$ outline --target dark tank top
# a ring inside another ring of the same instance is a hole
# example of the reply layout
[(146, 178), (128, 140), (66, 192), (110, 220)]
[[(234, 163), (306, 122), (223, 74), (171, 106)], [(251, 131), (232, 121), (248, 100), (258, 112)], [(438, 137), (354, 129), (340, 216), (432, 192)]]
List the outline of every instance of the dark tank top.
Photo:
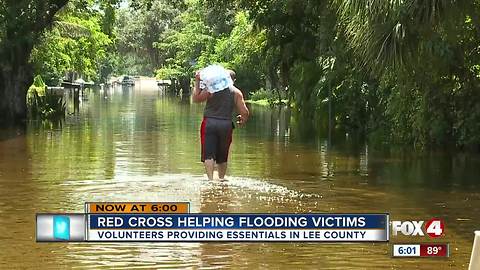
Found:
[(206, 105), (204, 111), (204, 117), (216, 118), (221, 119), (231, 120), (234, 107), (234, 102), (235, 92), (228, 88), (225, 89), (220, 91), (212, 94), (207, 100)]

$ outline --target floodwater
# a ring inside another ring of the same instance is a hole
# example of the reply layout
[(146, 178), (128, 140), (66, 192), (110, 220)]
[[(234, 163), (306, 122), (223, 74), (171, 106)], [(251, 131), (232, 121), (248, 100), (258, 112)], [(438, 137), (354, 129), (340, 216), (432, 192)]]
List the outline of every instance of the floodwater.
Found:
[[(199, 135), (202, 105), (192, 105), (187, 101), (163, 96), (157, 88), (145, 80), (133, 87), (87, 92), (77, 108), (70, 104), (68, 117), (61, 126), (37, 122), (30, 122), (26, 131), (0, 130), (0, 268), (5, 269), (96, 269), (100, 268), (131, 269), (185, 268), (192, 269), (406, 269), (467, 269), (475, 230), (480, 228), (480, 156), (442, 153), (415, 154), (387, 147), (376, 150), (350, 136), (335, 134), (329, 147), (326, 137), (319, 136), (285, 110), (251, 107), (253, 115), (246, 128), (236, 128), (234, 135), (228, 181), (207, 181), (200, 162)], [(391, 242), (441, 242), (451, 244), (451, 257), (447, 259), (391, 259), (391, 245), (387, 243), (332, 244), (312, 243), (45, 243), (35, 243), (35, 212), (83, 212), (85, 201), (191, 201), (191, 212), (210, 213), (302, 213), (389, 212), (392, 220), (424, 220), (436, 217), (444, 219), (446, 226), (446, 236), (434, 241), (426, 237), (392, 237)]]

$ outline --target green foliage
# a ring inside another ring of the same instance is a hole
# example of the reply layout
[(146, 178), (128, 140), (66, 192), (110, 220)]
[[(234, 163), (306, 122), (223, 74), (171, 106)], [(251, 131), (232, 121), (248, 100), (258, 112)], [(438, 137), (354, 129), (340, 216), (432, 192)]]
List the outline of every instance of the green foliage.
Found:
[(45, 78), (48, 84), (53, 85), (57, 85), (66, 70), (69, 70), (72, 65), (70, 55), (69, 57), (66, 45), (59, 37), (57, 30), (54, 30), (50, 33), (46, 34), (42, 44), (38, 45), (34, 50), (32, 54), (32, 61), (34, 65), (34, 70)]
[(179, 9), (181, 5), (178, 7), (171, 1), (159, 0), (148, 2), (149, 9), (139, 2), (133, 3), (136, 8), (122, 8), (118, 10), (118, 19), (115, 27), (115, 31), (117, 36), (116, 46), (119, 57), (119, 62), (115, 73), (120, 74), (127, 74), (152, 75), (157, 67), (162, 65), (165, 59), (164, 53), (156, 48), (156, 44), (161, 40), (166, 30), (173, 25), (173, 21), (180, 13)]
[(38, 117), (42, 119), (58, 119), (65, 116), (66, 106), (61, 96), (58, 96), (51, 92), (46, 90), (46, 86), (41, 76), (37, 75), (34, 79), (34, 83), (29, 87), (27, 95), (27, 103), (31, 117)]
[(183, 75), (183, 72), (182, 72), (180, 67), (165, 67), (157, 70), (156, 77), (158, 79), (164, 79), (177, 78)]
[[(110, 73), (155, 75), (160, 79), (175, 78), (186, 90), (195, 70), (217, 62), (237, 72), (236, 85), (247, 92), (262, 89), (249, 95), (251, 100), (270, 100), (271, 105), (285, 98), (305, 121), (313, 121), (316, 126), (326, 126), (329, 107), (331, 105), (336, 128), (349, 132), (362, 132), (379, 141), (413, 145), (420, 148), (453, 145), (461, 147), (480, 146), (480, 49), (480, 5), (478, 1), (455, 0), (415, 1), (307, 0), (303, 1), (291, 0), (190, 0), (186, 1), (144, 0), (130, 1), (130, 7), (116, 10), (117, 1), (100, 1), (100, 5), (95, 5), (96, 1), (75, 1), (58, 16), (58, 21), (41, 44), (36, 46), (32, 59), (38, 73), (43, 75), (48, 84), (55, 83), (66, 70), (76, 70), (90, 77), (96, 77), (99, 71), (104, 79)], [(5, 37), (5, 32), (1, 32), (0, 43)]]
[(234, 69), (238, 74), (237, 78), (238, 86), (248, 91), (263, 86), (264, 63), (262, 59), (262, 52), (265, 47), (265, 32), (255, 33), (253, 29), (253, 24), (245, 12), (239, 12), (235, 14), (230, 14), (228, 22), (215, 22), (210, 15), (225, 16), (214, 12), (215, 7), (201, 1), (189, 1), (184, 10), (171, 20), (170, 27), (161, 34), (155, 45), (159, 52), (161, 61), (160, 66), (156, 73), (158, 78), (191, 78), (194, 71), (213, 63), (219, 63), (228, 68)]
[(66, 108), (65, 101), (64, 103), (63, 98), (47, 91), (44, 96), (40, 96), (35, 92), (34, 92), (31, 105), (30, 106), (30, 112), (33, 117), (39, 116), (42, 119), (46, 119), (53, 120), (62, 118), (65, 116)]
[(46, 88), (46, 84), (45, 84), (41, 75), (38, 75), (34, 77), (34, 79), (33, 84), (30, 86), (27, 92), (27, 103), (30, 107), (32, 105), (35, 96), (45, 96)]
[(191, 1), (184, 12), (180, 13), (172, 22), (172, 27), (168, 28), (160, 37), (155, 46), (162, 54), (163, 62), (160, 68), (164, 68), (172, 70), (176, 70), (175, 73), (183, 77), (191, 77), (194, 72), (197, 68), (198, 59), (203, 51), (213, 46), (215, 39), (210, 28), (205, 23), (202, 19), (202, 13), (200, 4), (196, 1)]
[[(458, 32), (457, 26), (465, 21), (465, 14), (470, 8), (475, 9), (474, 5), (469, 1), (458, 0), (454, 1), (441, 0), (437, 1), (368, 1), (365, 5), (364, 1), (354, 1), (334, 0), (335, 5), (338, 9), (338, 16), (348, 40), (349, 45), (361, 59), (365, 66), (379, 74), (387, 67), (393, 67), (397, 69), (405, 69), (415, 63), (419, 56), (425, 57), (431, 54), (442, 54), (444, 48), (438, 47), (439, 43), (435, 44), (443, 35)], [(418, 52), (425, 53), (419, 55)]]
[(212, 50), (206, 50), (200, 56), (198, 62), (197, 67), (203, 67), (212, 63), (220, 63), (227, 67), (236, 71), (237, 77), (237, 85), (242, 89), (249, 91), (263, 87), (265, 68), (265, 63), (263, 60), (262, 54), (265, 49), (266, 43), (265, 31), (254, 32), (253, 24), (245, 12), (238, 12), (235, 17), (233, 29), (228, 36), (217, 38)]
[(274, 97), (274, 93), (271, 91), (263, 89), (260, 89), (256, 91), (250, 93), (249, 98), (249, 100), (256, 101), (261, 100), (265, 99), (263, 100), (273, 99)]
[(266, 44), (264, 31), (257, 33), (254, 29), (253, 23), (248, 17), (247, 13), (236, 9), (234, 4), (226, 2), (222, 3), (233, 8), (226, 10), (205, 0), (179, 1), (174, 2), (161, 0), (134, 2), (135, 9), (119, 9), (118, 14), (119, 19), (115, 31), (118, 37), (117, 46), (120, 57), (115, 72), (129, 74), (142, 73), (147, 75), (154, 70), (157, 78), (173, 78), (184, 82), (190, 79), (195, 71), (213, 63), (219, 63), (236, 71), (238, 75), (238, 86), (247, 90), (257, 89), (263, 86), (265, 69), (263, 58), (263, 52)]
[(377, 139), (421, 147), (453, 145), (459, 146), (480, 145), (480, 136), (476, 133), (480, 122), (477, 103), (480, 97), (477, 90), (480, 86), (478, 64), (479, 58), (478, 41), (480, 37), (480, 5), (474, 1), (345, 1), (341, 0), (325, 1), (288, 1), (263, 0), (259, 1), (238, 1), (238, 6), (247, 10), (257, 28), (257, 33), (265, 32), (266, 49), (263, 54), (266, 67), (263, 74), (277, 89), (288, 88), (287, 95), (304, 120), (325, 123), (329, 105), (332, 104), (336, 127), (352, 132), (358, 131), (370, 134)]
[(58, 85), (59, 81), (67, 71), (74, 71), (82, 74), (85, 78), (94, 80), (98, 79), (100, 63), (105, 60), (107, 54), (107, 50), (112, 41), (107, 34), (103, 33), (99, 14), (94, 12), (91, 14), (79, 13), (75, 8), (75, 3), (71, 3), (58, 15), (58, 20), (50, 31), (46, 33), (42, 41), (33, 50), (31, 58), (35, 72), (42, 75), (45, 79), (48, 85)]

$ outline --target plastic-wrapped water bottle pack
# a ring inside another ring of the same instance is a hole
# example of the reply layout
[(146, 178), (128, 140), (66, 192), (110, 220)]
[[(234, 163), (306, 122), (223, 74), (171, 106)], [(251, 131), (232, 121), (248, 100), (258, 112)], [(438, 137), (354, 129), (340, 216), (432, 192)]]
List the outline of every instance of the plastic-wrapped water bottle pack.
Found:
[(200, 79), (202, 84), (204, 84), (208, 92), (213, 93), (217, 92), (229, 87), (233, 86), (233, 81), (230, 76), (230, 73), (226, 69), (219, 65), (211, 65), (206, 67), (200, 71)]

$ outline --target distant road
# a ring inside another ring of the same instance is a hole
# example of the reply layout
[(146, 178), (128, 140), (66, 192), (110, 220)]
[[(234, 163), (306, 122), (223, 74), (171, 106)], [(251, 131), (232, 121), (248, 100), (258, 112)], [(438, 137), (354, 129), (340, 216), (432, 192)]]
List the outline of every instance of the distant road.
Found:
[(150, 77), (140, 76), (139, 78), (135, 78), (135, 89), (142, 90), (142, 91), (147, 90), (158, 90), (158, 87), (156, 78), (152, 77)]

